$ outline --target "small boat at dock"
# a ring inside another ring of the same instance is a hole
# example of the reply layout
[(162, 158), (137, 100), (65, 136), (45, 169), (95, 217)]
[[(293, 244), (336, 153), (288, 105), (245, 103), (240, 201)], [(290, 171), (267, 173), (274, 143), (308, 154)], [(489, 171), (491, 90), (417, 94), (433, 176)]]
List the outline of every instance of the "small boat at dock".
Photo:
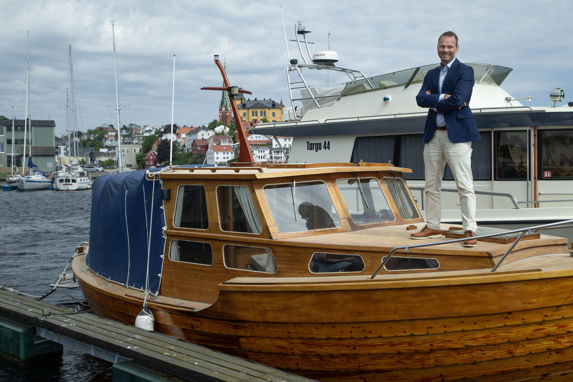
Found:
[[(321, 381), (381, 381), (506, 380), (565, 375), (573, 372), (573, 265), (567, 239), (543, 233), (550, 225), (512, 231), (478, 227), (478, 245), (469, 249), (461, 245), (460, 227), (444, 224), (442, 237), (412, 241), (409, 235), (424, 226), (424, 219), (404, 178), (412, 170), (384, 163), (255, 164), (247, 145), (242, 145), (238, 163), (234, 166), (209, 168), (176, 166), (153, 171), (136, 171), (98, 177), (93, 184), (90, 241), (79, 246), (72, 262), (73, 272), (93, 312), (132, 325), (143, 310), (153, 317), (153, 329), (204, 346)], [(220, 62), (216, 59), (233, 106), (233, 96), (245, 90), (230, 85)], [(239, 121), (240, 141), (247, 142)]]

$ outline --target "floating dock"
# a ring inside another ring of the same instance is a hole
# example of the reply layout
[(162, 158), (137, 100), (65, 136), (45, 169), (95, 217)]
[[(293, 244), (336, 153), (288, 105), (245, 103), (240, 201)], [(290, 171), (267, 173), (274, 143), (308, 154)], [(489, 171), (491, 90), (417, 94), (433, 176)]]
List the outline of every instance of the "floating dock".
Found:
[(0, 287), (0, 351), (18, 358), (23, 359), (47, 352), (62, 352), (62, 346), (68, 346), (113, 363), (112, 376), (114, 380), (145, 381), (233, 381), (302, 382), (311, 380), (250, 361), (218, 352), (156, 332), (150, 332), (84, 312), (77, 312), (71, 309), (54, 305), (28, 297)]

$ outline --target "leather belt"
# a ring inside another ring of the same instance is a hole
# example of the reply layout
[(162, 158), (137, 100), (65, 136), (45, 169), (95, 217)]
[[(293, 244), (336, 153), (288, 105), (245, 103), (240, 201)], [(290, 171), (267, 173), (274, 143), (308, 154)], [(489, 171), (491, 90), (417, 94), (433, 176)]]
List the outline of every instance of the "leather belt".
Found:
[(447, 128), (444, 124), (444, 126), (436, 126), (437, 131), (438, 130), (442, 130), (443, 131), (447, 130)]

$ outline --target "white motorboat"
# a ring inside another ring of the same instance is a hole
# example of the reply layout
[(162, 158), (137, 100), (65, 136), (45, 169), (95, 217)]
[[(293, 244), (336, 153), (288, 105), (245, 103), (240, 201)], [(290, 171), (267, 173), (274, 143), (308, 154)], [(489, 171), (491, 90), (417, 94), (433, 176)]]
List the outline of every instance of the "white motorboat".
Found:
[(54, 178), (54, 189), (60, 191), (68, 191), (87, 190), (92, 188), (92, 182), (86, 170), (79, 166), (66, 166), (63, 170), (56, 172)]
[[(278, 123), (262, 123), (254, 130), (257, 134), (294, 137), (288, 162), (314, 163), (323, 162), (386, 162), (413, 169), (413, 173), (405, 176), (421, 208), (424, 204), (423, 134), (426, 111), (416, 105), (415, 98), (426, 73), (439, 64), (426, 65), (367, 78), (361, 71), (336, 66), (337, 53), (328, 51), (311, 55), (308, 48), (307, 31), (299, 24), (296, 33), (302, 60), (290, 59), (287, 70), (292, 109), (296, 111), (291, 121)], [(557, 106), (564, 98), (564, 90), (554, 89), (550, 95), (555, 107), (527, 107), (500, 86), (513, 69), (490, 64), (470, 63), (475, 72), (475, 84), (470, 105), (480, 130), (481, 140), (473, 143), (472, 164), (478, 203), (478, 224), (500, 225), (507, 224), (528, 225), (552, 222), (573, 217), (573, 101), (566, 106)], [(460, 223), (459, 202), (451, 171), (446, 170), (442, 201), (443, 217), (447, 223)], [(333, 75), (344, 75), (352, 79), (343, 86), (329, 88), (311, 87), (305, 77), (311, 71), (329, 72)], [(566, 235), (573, 241), (573, 231)]]
[(54, 189), (60, 191), (70, 191), (87, 190), (92, 188), (92, 182), (86, 170), (79, 166), (67, 166), (62, 170), (55, 173), (54, 180)]

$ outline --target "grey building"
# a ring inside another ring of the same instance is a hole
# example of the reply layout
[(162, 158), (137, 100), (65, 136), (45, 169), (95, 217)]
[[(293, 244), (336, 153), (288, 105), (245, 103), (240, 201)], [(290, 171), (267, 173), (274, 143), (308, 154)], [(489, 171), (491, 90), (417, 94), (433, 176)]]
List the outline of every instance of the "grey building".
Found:
[[(24, 119), (16, 119), (14, 122), (14, 131), (12, 131), (12, 119), (0, 119), (0, 168), (6, 169), (8, 173), (13, 163), (21, 170), (23, 159), (27, 165), (27, 158), (30, 157), (30, 146), (31, 150), (32, 161), (43, 171), (47, 172), (55, 170), (55, 122), (52, 120), (31, 120), (31, 135), (29, 130), (26, 135), (26, 158), (23, 157), (24, 137)], [(12, 145), (14, 145), (14, 162), (12, 162)]]

